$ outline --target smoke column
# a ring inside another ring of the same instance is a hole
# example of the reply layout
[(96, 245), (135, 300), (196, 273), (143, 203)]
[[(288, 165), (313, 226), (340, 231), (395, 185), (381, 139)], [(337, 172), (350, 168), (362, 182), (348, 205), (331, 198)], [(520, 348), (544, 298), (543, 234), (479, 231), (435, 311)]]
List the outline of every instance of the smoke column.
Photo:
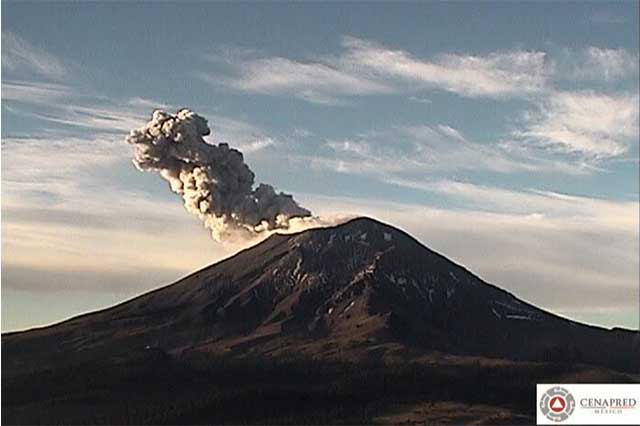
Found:
[(186, 209), (198, 217), (211, 232), (214, 239), (221, 241), (245, 240), (272, 233), (277, 230), (299, 230), (324, 224), (322, 220), (312, 216), (310, 211), (298, 205), (291, 195), (276, 192), (271, 185), (261, 184), (253, 188), (255, 175), (244, 161), (242, 153), (225, 143), (214, 145), (208, 143), (202, 138), (210, 133), (207, 120), (188, 109), (181, 109), (174, 115), (161, 110), (154, 110), (150, 121), (143, 127), (132, 131), (125, 140), (135, 148), (133, 162), (140, 171), (157, 171), (169, 183), (171, 190), (182, 197)]

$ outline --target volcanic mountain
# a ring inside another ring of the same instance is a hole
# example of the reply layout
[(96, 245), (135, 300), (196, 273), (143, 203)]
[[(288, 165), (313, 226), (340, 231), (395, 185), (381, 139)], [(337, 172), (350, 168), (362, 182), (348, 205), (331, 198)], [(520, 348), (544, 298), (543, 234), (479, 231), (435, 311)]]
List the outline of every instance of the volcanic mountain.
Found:
[(181, 357), (197, 354), (217, 354), (233, 358), (287, 358), (369, 360), (417, 360), (437, 354), (447, 354), (534, 361), (584, 363), (626, 371), (638, 370), (638, 332), (589, 326), (559, 317), (520, 300), (508, 292), (485, 282), (467, 270), (426, 247), (403, 231), (368, 218), (357, 218), (335, 227), (319, 228), (288, 235), (277, 234), (230, 258), (196, 272), (174, 283), (108, 309), (80, 316), (52, 326), (2, 335), (3, 372), (34, 371), (96, 359), (123, 358), (142, 351), (160, 351), (168, 356)]

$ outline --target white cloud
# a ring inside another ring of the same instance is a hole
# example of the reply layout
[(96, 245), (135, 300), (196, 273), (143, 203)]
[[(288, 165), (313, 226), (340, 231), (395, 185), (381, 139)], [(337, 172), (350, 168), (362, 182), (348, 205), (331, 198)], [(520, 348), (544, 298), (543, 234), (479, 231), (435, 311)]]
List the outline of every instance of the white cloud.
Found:
[[(394, 50), (372, 42), (351, 37), (344, 37), (342, 43), (344, 50), (339, 56), (321, 58), (308, 62), (279, 57), (254, 58), (255, 52), (244, 51), (240, 54), (219, 53), (211, 58), (214, 62), (223, 63), (232, 69), (232, 75), (199, 73), (199, 77), (216, 86), (224, 86), (249, 92), (267, 94), (288, 94), (314, 103), (327, 104), (341, 104), (347, 97), (401, 92), (427, 88), (446, 90), (462, 96), (498, 98), (523, 95), (541, 90), (545, 84), (548, 70), (546, 65), (544, 52), (514, 51), (496, 52), (483, 56), (451, 54), (440, 55), (430, 60), (416, 58), (406, 51)], [(412, 100), (425, 103), (430, 101), (413, 96)]]
[(638, 71), (638, 64), (639, 58), (637, 54), (632, 54), (624, 49), (612, 49), (593, 47), (589, 47), (586, 51), (587, 59), (587, 63), (583, 70), (589, 76), (600, 76), (606, 80), (613, 80), (636, 74)]
[(236, 75), (231, 77), (212, 76), (207, 74), (200, 74), (201, 78), (215, 85), (222, 84), (237, 89), (250, 92), (265, 94), (288, 94), (315, 103), (332, 105), (340, 103), (338, 97), (391, 92), (391, 89), (381, 82), (376, 82), (356, 73), (347, 71), (322, 62), (304, 62), (278, 57), (256, 59), (242, 58), (233, 64)]
[(539, 146), (554, 146), (556, 153), (588, 153), (590, 160), (571, 158), (575, 163), (573, 167), (566, 162), (544, 157), (544, 153), (521, 152), (540, 165), (545, 161), (554, 169), (561, 168), (588, 171), (593, 165), (593, 158), (605, 158), (618, 155), (625, 151), (626, 142), (610, 129), (593, 133), (582, 125), (565, 127), (577, 123), (553, 123), (549, 116), (558, 113), (570, 120), (578, 111), (578, 103), (584, 102), (583, 114), (590, 114), (586, 109), (591, 109), (594, 116), (610, 115), (611, 107), (618, 106), (617, 100), (626, 103), (637, 101), (637, 97), (626, 98), (610, 94), (591, 94), (585, 91), (572, 94), (555, 89), (553, 84), (566, 81), (587, 83), (592, 80), (616, 82), (638, 73), (638, 55), (624, 49), (589, 47), (578, 49), (564, 48), (552, 55), (543, 51), (513, 50), (497, 51), (482, 55), (454, 53), (444, 53), (429, 57), (419, 57), (405, 50), (391, 48), (372, 41), (344, 36), (341, 43), (343, 50), (336, 55), (316, 57), (310, 62), (280, 57), (261, 56), (255, 51), (226, 49), (209, 58), (214, 62), (225, 65), (226, 70), (215, 74), (199, 73), (200, 77), (214, 85), (252, 93), (293, 96), (313, 103), (332, 105), (348, 105), (352, 97), (383, 94), (405, 94), (410, 102), (430, 104), (432, 100), (424, 97), (425, 90), (443, 90), (463, 97), (500, 99), (522, 98), (542, 106), (540, 113), (531, 115), (526, 129), (516, 135), (521, 139), (537, 140)]
[(12, 81), (2, 80), (2, 101), (9, 101), (45, 105), (53, 103), (60, 99), (71, 95), (71, 90), (68, 86), (57, 84), (40, 82), (20, 81)]
[(64, 125), (85, 128), (90, 130), (103, 131), (112, 131), (122, 133), (126, 133), (132, 129), (140, 127), (146, 118), (146, 114), (137, 113), (131, 108), (121, 107), (114, 105), (90, 105), (66, 104), (51, 109), (50, 112), (41, 114), (33, 114), (39, 118)]
[(372, 154), (370, 145), (368, 143), (361, 141), (354, 141), (344, 139), (346, 140), (334, 141), (327, 141), (326, 145), (334, 151), (338, 153), (354, 154), (354, 155), (362, 157), (370, 157), (371, 159)]
[(529, 113), (525, 121), (524, 129), (515, 132), (515, 136), (523, 141), (563, 153), (578, 153), (590, 159), (597, 160), (618, 156), (626, 152), (632, 142), (637, 141), (638, 133), (638, 105), (639, 99), (637, 94), (610, 95), (588, 91), (582, 92), (551, 92), (547, 98), (542, 100), (538, 111)]
[[(78, 89), (63, 85), (25, 81), (2, 81), (3, 107), (17, 115), (56, 124), (67, 130), (72, 129), (98, 134), (111, 133), (118, 134), (121, 140), (132, 129), (141, 127), (148, 119), (154, 109), (160, 108), (171, 109), (171, 106), (159, 101), (138, 97), (133, 97), (119, 101), (92, 94), (80, 94)], [(204, 114), (208, 118), (212, 134), (208, 139), (215, 143), (226, 142), (244, 152), (255, 152), (277, 144), (276, 138), (265, 130), (241, 120), (235, 119), (216, 113)]]
[(23, 73), (26, 72), (31, 72), (46, 78), (57, 81), (62, 80), (69, 75), (69, 71), (65, 65), (59, 59), (43, 50), (38, 48), (12, 32), (2, 31), (2, 66), (6, 71)]
[(502, 173), (534, 169), (533, 165), (510, 158), (495, 147), (471, 142), (457, 130), (447, 125), (439, 125), (435, 126), (417, 126), (402, 128), (401, 132), (412, 141), (416, 151), (410, 156), (420, 161), (419, 167), (423, 169), (438, 170), (489, 170)]
[(637, 214), (640, 204), (636, 201), (615, 201), (557, 193), (548, 191), (531, 190), (513, 190), (450, 180), (421, 181), (402, 179), (395, 179), (388, 182), (398, 185), (441, 194), (454, 199), (464, 201), (465, 209), (506, 214), (533, 215), (542, 218), (579, 218), (585, 222), (593, 220), (604, 221), (613, 229), (637, 229), (639, 223)]
[(41, 135), (37, 137), (4, 137), (2, 142), (3, 176), (3, 183), (22, 182), (32, 182), (37, 183), (55, 176), (71, 177), (67, 174), (81, 169), (89, 169), (97, 165), (105, 165), (119, 159), (125, 159), (129, 157), (128, 148), (118, 135), (106, 133), (83, 137), (51, 133)]
[(431, 60), (419, 59), (402, 50), (393, 50), (372, 42), (351, 37), (345, 37), (342, 44), (348, 49), (342, 60), (353, 67), (373, 71), (382, 75), (449, 91), (463, 96), (474, 97), (504, 97), (536, 92), (544, 87), (547, 75), (544, 52), (534, 51), (515, 51), (495, 52), (485, 56), (451, 54), (441, 55)]
[(510, 144), (482, 144), (471, 141), (458, 130), (446, 125), (423, 126), (396, 127), (388, 130), (364, 133), (354, 138), (327, 141), (325, 145), (327, 149), (324, 155), (301, 156), (300, 161), (318, 169), (329, 169), (339, 173), (366, 175), (386, 181), (411, 174), (417, 174), (422, 177), (453, 171), (488, 171), (505, 174), (519, 172), (551, 173), (575, 175), (585, 174), (593, 171), (584, 166), (538, 156), (534, 153), (514, 149)]
[(622, 48), (604, 48), (592, 46), (588, 46), (580, 49), (560, 48), (550, 57), (550, 67), (553, 71), (552, 76), (555, 81), (577, 83), (583, 85), (596, 82), (601, 83), (605, 82), (612, 83), (630, 79), (637, 80), (639, 58), (637, 54)]
[(243, 145), (241, 149), (242, 153), (249, 153), (259, 151), (264, 149), (268, 147), (275, 146), (276, 142), (271, 137), (266, 137), (264, 138), (260, 138)]
[(99, 132), (126, 132), (141, 125), (153, 109), (148, 105), (151, 101), (140, 98), (132, 98), (119, 103), (100, 96), (87, 93), (82, 93), (79, 89), (64, 85), (27, 81), (2, 81), (2, 88), (3, 105), (16, 115), (58, 124), (62, 126)]

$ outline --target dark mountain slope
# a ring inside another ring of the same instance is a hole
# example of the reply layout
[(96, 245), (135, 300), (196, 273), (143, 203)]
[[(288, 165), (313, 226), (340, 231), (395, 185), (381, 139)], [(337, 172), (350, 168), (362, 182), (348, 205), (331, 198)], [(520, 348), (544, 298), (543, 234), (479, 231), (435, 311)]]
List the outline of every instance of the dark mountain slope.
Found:
[(156, 350), (176, 357), (215, 352), (238, 358), (256, 356), (278, 358), (295, 356), (319, 359), (340, 358), (360, 360), (393, 359), (419, 359), (435, 352), (522, 360), (585, 363), (627, 371), (638, 370), (638, 332), (598, 328), (566, 320), (519, 300), (509, 293), (485, 282), (462, 267), (432, 251), (404, 232), (369, 218), (359, 218), (335, 227), (310, 230), (291, 235), (275, 235), (233, 257), (201, 270), (173, 284), (108, 309), (85, 315), (49, 327), (2, 335), (3, 371), (13, 374), (97, 359), (125, 358), (141, 351)]

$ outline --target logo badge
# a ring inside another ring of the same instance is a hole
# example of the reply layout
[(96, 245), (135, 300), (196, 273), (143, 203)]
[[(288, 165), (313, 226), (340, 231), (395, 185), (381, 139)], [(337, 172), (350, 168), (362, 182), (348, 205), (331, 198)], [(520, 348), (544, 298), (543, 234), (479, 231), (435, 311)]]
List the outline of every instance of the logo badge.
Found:
[(546, 418), (554, 422), (561, 422), (567, 419), (573, 412), (575, 408), (575, 401), (573, 395), (566, 389), (558, 385), (547, 390), (542, 396), (539, 403), (541, 412), (543, 413)]

